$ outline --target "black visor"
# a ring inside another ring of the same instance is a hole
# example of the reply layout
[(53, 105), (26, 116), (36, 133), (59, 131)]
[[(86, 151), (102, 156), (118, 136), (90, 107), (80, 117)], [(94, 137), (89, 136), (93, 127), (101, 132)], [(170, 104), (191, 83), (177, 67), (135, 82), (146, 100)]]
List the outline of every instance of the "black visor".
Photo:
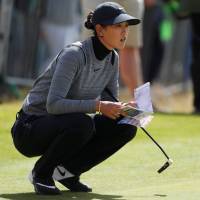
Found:
[(93, 17), (92, 18), (92, 22), (94, 26), (97, 24), (107, 25), (111, 25), (120, 23), (124, 22), (128, 22), (129, 25), (136, 25), (140, 23), (140, 19), (139, 19), (128, 14), (126, 12), (123, 7), (122, 8), (119, 4), (112, 2), (107, 2), (100, 4), (94, 11)]

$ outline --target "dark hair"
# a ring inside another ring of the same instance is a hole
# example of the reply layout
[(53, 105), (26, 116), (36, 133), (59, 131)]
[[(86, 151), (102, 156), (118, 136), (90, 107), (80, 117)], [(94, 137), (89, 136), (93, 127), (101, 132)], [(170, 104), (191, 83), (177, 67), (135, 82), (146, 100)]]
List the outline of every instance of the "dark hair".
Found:
[(85, 19), (85, 23), (84, 24), (87, 29), (95, 30), (95, 28), (92, 22), (92, 18), (94, 13), (92, 10), (88, 15), (86, 21)]

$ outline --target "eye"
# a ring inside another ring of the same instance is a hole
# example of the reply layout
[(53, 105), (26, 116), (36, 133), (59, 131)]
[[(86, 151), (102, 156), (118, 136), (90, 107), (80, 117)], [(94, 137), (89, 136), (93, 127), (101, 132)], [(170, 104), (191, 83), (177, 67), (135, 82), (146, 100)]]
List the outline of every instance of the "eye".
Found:
[(123, 25), (120, 23), (115, 25), (117, 27), (121, 27)]
[(118, 27), (122, 27), (127, 28), (129, 26), (128, 22), (125, 22), (117, 24), (114, 26)]

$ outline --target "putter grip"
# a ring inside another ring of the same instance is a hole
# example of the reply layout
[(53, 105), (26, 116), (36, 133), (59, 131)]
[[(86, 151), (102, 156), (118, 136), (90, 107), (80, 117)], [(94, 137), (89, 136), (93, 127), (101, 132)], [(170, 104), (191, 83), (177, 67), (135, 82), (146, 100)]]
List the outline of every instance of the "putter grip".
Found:
[(168, 161), (156, 172), (160, 173), (166, 169), (168, 166), (169, 168), (170, 163)]

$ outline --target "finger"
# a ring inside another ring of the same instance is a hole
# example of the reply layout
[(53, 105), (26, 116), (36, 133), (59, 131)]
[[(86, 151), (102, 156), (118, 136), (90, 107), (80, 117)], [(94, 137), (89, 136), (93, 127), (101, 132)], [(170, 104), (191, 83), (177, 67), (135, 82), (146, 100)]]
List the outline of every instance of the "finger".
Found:
[(116, 120), (117, 117), (114, 116), (110, 117), (114, 120)]
[(127, 113), (126, 113), (122, 111), (121, 114), (121, 115), (125, 117), (128, 116)]
[(114, 114), (115, 117), (119, 117), (120, 115), (120, 111), (116, 112)]
[(112, 114), (113, 115), (107, 116), (110, 118), (114, 120), (116, 119), (116, 116)]
[(121, 113), (117, 113), (116, 115), (116, 119), (121, 118), (119, 117), (123, 116)]
[(122, 106), (127, 106), (129, 104), (124, 102), (123, 102)]
[(133, 101), (132, 100), (129, 104), (130, 106), (137, 107), (137, 103)]

